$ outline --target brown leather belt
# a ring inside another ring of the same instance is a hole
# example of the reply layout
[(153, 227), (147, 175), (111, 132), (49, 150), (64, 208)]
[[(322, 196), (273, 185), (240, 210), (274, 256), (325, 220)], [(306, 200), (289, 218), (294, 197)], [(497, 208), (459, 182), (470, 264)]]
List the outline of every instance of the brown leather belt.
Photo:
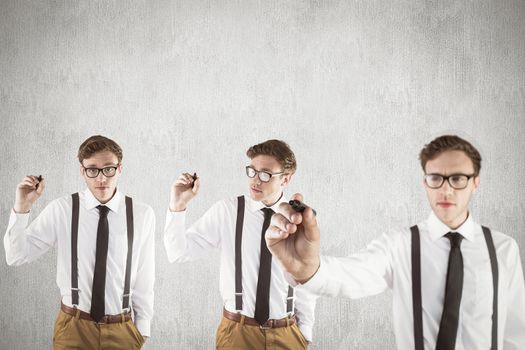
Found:
[[(127, 312), (122, 314), (114, 315), (105, 315), (100, 321), (95, 323), (103, 324), (118, 323), (125, 322), (131, 319), (131, 313)], [(61, 303), (61, 310), (65, 313), (74, 316), (79, 312), (79, 318), (90, 321), (95, 322), (92, 318), (89, 313), (80, 310), (75, 308), (70, 307)]]
[(227, 310), (223, 308), (223, 316), (227, 319), (235, 322), (242, 323), (252, 326), (257, 326), (263, 329), (277, 328), (290, 326), (295, 324), (296, 320), (295, 316), (287, 317), (280, 319), (270, 319), (261, 325), (253, 318), (245, 316), (239, 313), (234, 313)]

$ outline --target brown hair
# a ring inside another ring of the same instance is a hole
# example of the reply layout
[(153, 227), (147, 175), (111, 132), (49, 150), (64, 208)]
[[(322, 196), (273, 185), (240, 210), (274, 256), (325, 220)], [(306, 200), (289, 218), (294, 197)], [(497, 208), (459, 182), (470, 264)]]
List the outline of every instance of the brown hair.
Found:
[(425, 167), (427, 162), (434, 159), (442, 153), (446, 151), (462, 151), (469, 157), (473, 164), (474, 168), (474, 175), (478, 177), (481, 167), (481, 156), (477, 149), (469, 142), (455, 135), (443, 135), (433, 140), (422, 149), (419, 156), (423, 170), (425, 171)]
[(283, 141), (279, 140), (272, 139), (252, 146), (247, 150), (246, 155), (251, 159), (259, 155), (265, 155), (272, 156), (279, 162), (283, 169), (283, 172), (286, 173), (292, 174), (296, 171), (297, 165), (295, 156), (293, 152), (290, 148), (288, 144)]
[(107, 151), (111, 152), (116, 155), (118, 159), (118, 163), (121, 163), (123, 157), (123, 153), (121, 147), (114, 141), (110, 139), (100, 135), (95, 135), (90, 137), (83, 142), (79, 148), (78, 153), (78, 158), (81, 164), (83, 160), (92, 156), (96, 153)]

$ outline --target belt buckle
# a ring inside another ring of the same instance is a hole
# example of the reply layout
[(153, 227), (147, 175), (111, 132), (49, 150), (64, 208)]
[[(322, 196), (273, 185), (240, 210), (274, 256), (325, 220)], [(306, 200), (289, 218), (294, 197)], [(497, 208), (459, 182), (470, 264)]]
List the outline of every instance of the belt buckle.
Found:
[[(263, 325), (259, 325), (259, 328), (262, 330), (268, 330), (273, 328), (273, 321), (275, 321), (271, 319), (269, 320), (264, 324)], [(266, 326), (264, 325), (268, 323), (268, 324), (270, 325)]]
[(99, 321), (95, 323), (98, 325), (103, 325), (108, 323), (107, 320), (107, 316), (105, 316)]

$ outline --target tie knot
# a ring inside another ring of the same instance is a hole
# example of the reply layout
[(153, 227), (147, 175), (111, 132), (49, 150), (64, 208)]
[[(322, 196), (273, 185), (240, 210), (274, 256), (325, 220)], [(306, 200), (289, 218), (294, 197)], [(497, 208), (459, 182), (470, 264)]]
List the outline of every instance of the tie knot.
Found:
[(267, 217), (271, 217), (274, 213), (274, 211), (270, 208), (262, 208), (261, 210), (263, 211), (265, 218)]
[(460, 247), (461, 242), (463, 238), (463, 237), (460, 233), (456, 232), (448, 232), (445, 236), (450, 240), (451, 246), (452, 247)]
[(98, 205), (97, 208), (101, 217), (106, 217), (110, 209), (106, 206), (102, 205)]

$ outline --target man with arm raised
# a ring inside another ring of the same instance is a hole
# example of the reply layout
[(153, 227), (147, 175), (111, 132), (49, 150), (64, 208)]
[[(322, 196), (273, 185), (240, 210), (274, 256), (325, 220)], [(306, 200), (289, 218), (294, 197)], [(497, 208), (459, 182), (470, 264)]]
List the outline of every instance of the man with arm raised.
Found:
[(282, 203), (286, 202), (284, 191), (296, 170), (296, 161), (293, 152), (285, 142), (278, 140), (268, 140), (248, 148), (247, 154), (251, 163), (245, 168), (249, 195), (233, 197), (217, 202), (193, 225), (186, 227), (185, 218), (188, 204), (197, 194), (201, 186), (200, 179), (185, 172), (172, 185), (169, 211), (167, 215), (164, 242), (170, 262), (184, 262), (206, 257), (208, 252), (215, 249), (220, 250), (220, 290), (223, 301), (223, 317), (217, 331), (216, 349), (241, 349), (245, 350), (280, 349), (307, 349), (307, 342), (313, 338), (311, 333), (314, 319), (315, 298), (303, 291), (296, 293), (285, 280), (282, 270), (273, 259), (266, 246), (264, 235), (274, 211)]
[(17, 186), (15, 203), (4, 238), (7, 264), (17, 266), (34, 261), (54, 246), (57, 250), (57, 282), (61, 295), (60, 311), (55, 323), (53, 345), (54, 350), (69, 349), (96, 350), (101, 349), (129, 350), (140, 349), (150, 333), (150, 325), (153, 314), (154, 250), (155, 217), (151, 207), (124, 195), (116, 188), (122, 172), (122, 150), (116, 142), (103, 136), (97, 135), (84, 140), (78, 151), (80, 174), (88, 187), (80, 192), (59, 198), (49, 203), (35, 220), (29, 223), (29, 217), (32, 206), (44, 191), (46, 181), (40, 177), (28, 176)]
[[(480, 185), (481, 155), (470, 143), (456, 136), (445, 135), (435, 139), (421, 150), (420, 159), (424, 174), (423, 184), (432, 210), (428, 219), (410, 228), (389, 232), (372, 241), (362, 252), (343, 258), (319, 255), (320, 232), (311, 208), (299, 214), (289, 204), (281, 204), (266, 234), (267, 245), (274, 257), (299, 285), (296, 290), (304, 289), (317, 295), (357, 298), (379, 293), (389, 288), (393, 290), (393, 313), (396, 342), (398, 350), (457, 350), (461, 349), (476, 350), (496, 349), (511, 350), (525, 349), (525, 288), (518, 246), (511, 237), (475, 223), (469, 212), (470, 199)], [(295, 195), (295, 199), (302, 200), (302, 195)]]

